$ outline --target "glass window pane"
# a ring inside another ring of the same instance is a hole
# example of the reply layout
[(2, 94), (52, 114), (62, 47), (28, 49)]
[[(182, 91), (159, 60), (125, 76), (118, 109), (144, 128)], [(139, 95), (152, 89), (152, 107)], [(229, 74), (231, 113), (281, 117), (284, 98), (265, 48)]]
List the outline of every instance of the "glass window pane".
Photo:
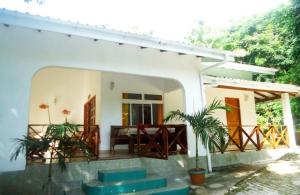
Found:
[(143, 114), (142, 111), (142, 104), (132, 104), (132, 125), (136, 125), (141, 124), (143, 123), (142, 114)]
[(158, 95), (148, 94), (143, 95), (145, 96), (145, 100), (162, 100), (162, 95)]
[(130, 104), (122, 104), (122, 124), (123, 126), (127, 126), (130, 125)]
[(141, 100), (142, 98), (142, 94), (128, 93), (122, 93), (122, 98), (125, 99), (132, 99)]
[(163, 124), (163, 104), (152, 104), (153, 114), (153, 123), (154, 125)]
[(151, 124), (151, 104), (144, 104), (144, 124)]

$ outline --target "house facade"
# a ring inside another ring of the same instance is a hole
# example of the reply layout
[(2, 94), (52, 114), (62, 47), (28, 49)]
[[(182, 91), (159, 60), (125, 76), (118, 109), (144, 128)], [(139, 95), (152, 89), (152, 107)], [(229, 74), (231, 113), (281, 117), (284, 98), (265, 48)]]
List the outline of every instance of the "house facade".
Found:
[[(284, 122), (288, 129), (289, 147), (295, 146), (294, 128), (289, 101), (289, 97), (298, 95), (300, 88), (292, 85), (269, 83), (262, 83), (251, 81), (254, 74), (275, 74), (275, 69), (235, 63), (236, 54), (231, 52), (213, 49), (196, 47), (190, 45), (127, 33), (110, 30), (100, 27), (78, 24), (15, 12), (1, 9), (0, 14), (0, 68), (1, 107), (0, 114), (1, 131), (0, 142), (0, 172), (20, 170), (25, 169), (26, 159), (20, 159), (13, 162), (9, 161), (11, 150), (13, 143), (12, 138), (17, 138), (27, 134), (27, 124), (40, 124), (47, 123), (48, 118), (45, 112), (38, 108), (41, 103), (49, 104), (53, 123), (65, 122), (60, 112), (64, 109), (68, 109), (72, 112), (68, 119), (72, 123), (84, 124), (84, 105), (93, 100), (93, 122), (100, 126), (100, 150), (110, 150), (110, 134), (112, 125), (132, 126), (138, 123), (151, 124), (160, 124), (169, 111), (178, 109), (190, 114), (198, 110), (216, 98), (233, 107), (235, 111), (231, 113), (217, 112), (216, 116), (220, 118), (225, 125), (245, 126), (244, 131), (250, 133), (257, 125), (256, 118), (255, 103), (280, 99), (283, 105)], [(189, 125), (187, 128), (188, 156), (192, 158), (195, 154), (195, 138)], [(201, 146), (200, 151), (202, 156), (210, 155), (206, 148)], [(232, 140), (236, 139), (237, 134), (232, 133)], [(245, 134), (239, 136), (247, 138)], [(176, 120), (169, 123), (178, 123)]]

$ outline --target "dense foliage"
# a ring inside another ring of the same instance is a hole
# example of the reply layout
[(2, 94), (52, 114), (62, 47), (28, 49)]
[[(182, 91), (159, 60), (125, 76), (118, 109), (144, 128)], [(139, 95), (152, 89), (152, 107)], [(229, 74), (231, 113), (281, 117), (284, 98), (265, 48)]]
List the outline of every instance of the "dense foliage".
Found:
[[(229, 50), (244, 50), (247, 55), (237, 60), (245, 63), (268, 67), (273, 67), (279, 69), (275, 76), (261, 75), (255, 75), (253, 79), (260, 81), (264, 81), (295, 84), (300, 85), (300, 0), (292, 0), (289, 5), (281, 6), (263, 15), (257, 16), (234, 25), (229, 29), (216, 33), (216, 29), (206, 28), (205, 24), (200, 23), (198, 27), (189, 38), (190, 43), (196, 44)], [(257, 104), (258, 122), (267, 122), (272, 118), (273, 122), (279, 124), (282, 120), (282, 113), (280, 103)], [(293, 116), (300, 121), (300, 99), (295, 97), (292, 101)], [(205, 33), (209, 33), (210, 35), (205, 35)]]

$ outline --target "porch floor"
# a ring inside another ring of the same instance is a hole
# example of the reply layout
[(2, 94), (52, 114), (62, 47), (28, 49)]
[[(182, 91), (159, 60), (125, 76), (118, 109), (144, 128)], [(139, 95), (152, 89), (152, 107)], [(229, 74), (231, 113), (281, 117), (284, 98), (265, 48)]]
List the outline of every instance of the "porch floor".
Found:
[[(100, 149), (99, 153), (99, 157), (97, 158), (93, 157), (91, 160), (91, 161), (108, 160), (128, 159), (132, 158), (136, 158), (139, 157), (135, 154), (130, 154), (129, 155), (128, 150), (115, 150), (115, 152), (114, 154), (109, 151), (101, 151)], [(28, 165), (33, 164), (48, 164), (48, 161), (50, 160), (46, 160), (46, 162), (39, 159), (40, 160), (28, 160), (27, 163)], [(70, 162), (74, 162), (85, 161), (87, 160), (86, 157), (73, 157)]]

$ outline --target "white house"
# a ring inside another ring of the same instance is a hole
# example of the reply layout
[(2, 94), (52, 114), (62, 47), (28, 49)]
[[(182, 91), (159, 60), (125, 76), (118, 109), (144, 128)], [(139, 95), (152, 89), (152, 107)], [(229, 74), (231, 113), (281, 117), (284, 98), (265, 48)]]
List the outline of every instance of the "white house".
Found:
[[(13, 162), (8, 161), (13, 143), (12, 139), (26, 135), (28, 124), (36, 124), (47, 123), (47, 115), (37, 107), (42, 103), (49, 104), (53, 123), (59, 123), (65, 121), (60, 110), (65, 109), (72, 111), (68, 120), (75, 123), (83, 124), (84, 104), (95, 96), (95, 103), (94, 122), (100, 125), (101, 142), (99, 150), (110, 150), (110, 129), (112, 125), (133, 125), (139, 120), (144, 123), (154, 124), (170, 111), (179, 109), (188, 113), (195, 112), (214, 99), (219, 99), (230, 105), (234, 104), (235, 111), (231, 115), (223, 111), (215, 114), (225, 123), (238, 123), (246, 132), (250, 133), (257, 124), (256, 120), (255, 103), (265, 101), (280, 99), (283, 105), (284, 121), (288, 128), (289, 142), (290, 147), (295, 146), (294, 129), (290, 106), (289, 97), (298, 95), (300, 91), (299, 87), (292, 85), (251, 81), (254, 73), (275, 75), (275, 69), (235, 63), (236, 53), (214, 49), (205, 48), (134, 34), (111, 30), (100, 27), (68, 22), (1, 9), (0, 14), (0, 87), (1, 91), (0, 102), (0, 172), (24, 169), (26, 162), (24, 158)], [(193, 158), (195, 142), (192, 129), (187, 127), (188, 155)], [(201, 150), (202, 157), (208, 154), (205, 150)], [(247, 140), (247, 136), (241, 132), (241, 136)], [(235, 117), (233, 122), (230, 117)]]

